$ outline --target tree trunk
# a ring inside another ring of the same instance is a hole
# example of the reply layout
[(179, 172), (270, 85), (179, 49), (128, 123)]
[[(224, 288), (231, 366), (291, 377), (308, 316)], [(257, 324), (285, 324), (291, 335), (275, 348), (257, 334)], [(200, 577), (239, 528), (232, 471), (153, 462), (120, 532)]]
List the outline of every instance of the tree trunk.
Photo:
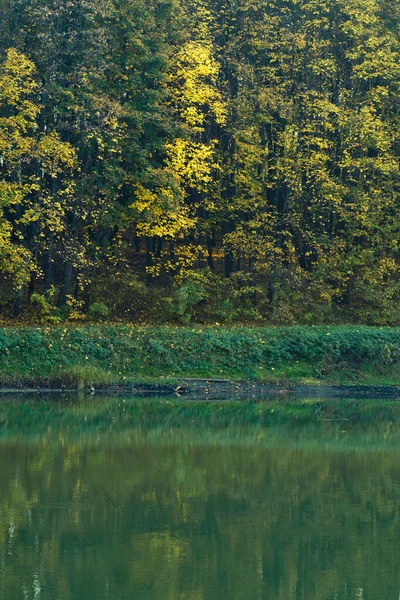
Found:
[(67, 301), (67, 297), (69, 294), (71, 285), (73, 265), (71, 259), (65, 263), (63, 283), (59, 293), (58, 304), (59, 307), (64, 307)]
[(13, 313), (14, 317), (19, 317), (21, 314), (23, 302), (24, 288), (25, 287), (21, 285), (19, 289), (18, 288), (17, 296), (14, 303), (13, 309)]

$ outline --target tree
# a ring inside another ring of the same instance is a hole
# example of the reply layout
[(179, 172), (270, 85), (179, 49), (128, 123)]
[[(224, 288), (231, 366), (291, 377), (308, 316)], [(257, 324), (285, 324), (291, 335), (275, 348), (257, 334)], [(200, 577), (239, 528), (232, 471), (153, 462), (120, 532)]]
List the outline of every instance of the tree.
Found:
[[(61, 141), (56, 133), (41, 133), (37, 124), (37, 118), (41, 109), (39, 102), (39, 87), (35, 79), (35, 68), (33, 63), (14, 49), (10, 49), (0, 72), (0, 149), (1, 163), (0, 198), (1, 250), (2, 271), (7, 276), (13, 278), (13, 287), (22, 291), (32, 273), (38, 270), (37, 253), (47, 246), (47, 241), (50, 235), (63, 233), (63, 214), (73, 193), (74, 183), (67, 178), (68, 171), (73, 171), (75, 167), (75, 153), (70, 144)], [(62, 175), (63, 181), (54, 194), (54, 183)]]

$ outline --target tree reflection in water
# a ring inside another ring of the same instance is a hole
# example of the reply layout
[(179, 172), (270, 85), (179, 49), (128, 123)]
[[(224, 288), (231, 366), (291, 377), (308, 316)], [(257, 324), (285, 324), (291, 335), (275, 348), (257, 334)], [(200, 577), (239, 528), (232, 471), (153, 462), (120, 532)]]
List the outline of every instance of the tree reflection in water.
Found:
[(131, 599), (170, 600), (262, 600), (377, 600), (398, 598), (400, 583), (399, 564), (400, 426), (395, 423), (318, 422), (259, 425), (236, 422), (230, 426), (206, 428), (180, 421), (178, 426), (141, 426), (138, 422), (113, 430), (96, 413), (97, 425), (85, 428), (86, 408), (73, 426), (63, 423), (67, 407), (52, 408), (53, 416), (39, 435), (33, 427), (15, 427), (16, 409), (22, 424), (27, 417), (26, 405), (10, 406), (8, 424), (0, 439), (0, 598), (10, 600), (126, 600)]

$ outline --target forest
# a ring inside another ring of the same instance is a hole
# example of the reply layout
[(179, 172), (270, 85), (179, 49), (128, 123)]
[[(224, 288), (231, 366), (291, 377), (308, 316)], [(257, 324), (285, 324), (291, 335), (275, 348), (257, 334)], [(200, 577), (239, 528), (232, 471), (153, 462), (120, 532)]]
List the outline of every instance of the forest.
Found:
[(339, 324), (400, 325), (399, 225), (400, 221), (400, 5), (397, 0), (0, 0), (0, 319), (45, 323), (113, 320), (158, 323), (204, 323)]

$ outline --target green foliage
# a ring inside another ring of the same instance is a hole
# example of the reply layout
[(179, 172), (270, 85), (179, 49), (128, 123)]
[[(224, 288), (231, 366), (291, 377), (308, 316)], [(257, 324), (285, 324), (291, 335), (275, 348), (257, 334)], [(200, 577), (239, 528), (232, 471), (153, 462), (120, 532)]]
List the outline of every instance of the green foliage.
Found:
[(88, 315), (91, 320), (96, 322), (105, 321), (109, 314), (109, 309), (105, 303), (101, 302), (94, 302), (89, 308)]
[(209, 280), (207, 288), (207, 302), (204, 308), (204, 319), (207, 320), (207, 317), (221, 323), (233, 323), (239, 321), (256, 323), (262, 320), (264, 315), (268, 313), (268, 301), (264, 292), (261, 282), (257, 282), (252, 275), (242, 272), (232, 273), (230, 278), (213, 277)]
[(52, 0), (32, 0), (28, 6), (14, 0), (1, 4), (0, 50), (0, 305), (16, 315), (29, 318), (28, 296), (33, 292), (42, 296), (54, 285), (62, 317), (83, 321), (89, 306), (101, 301), (110, 308), (109, 318), (181, 322), (268, 322), (272, 324), (361, 323), (375, 325), (400, 324), (399, 228), (400, 218), (400, 11), (396, 0), (340, 0), (315, 0), (282, 1), (188, 0), (166, 3), (162, 0), (73, 0), (55, 5)]
[(72, 373), (85, 367), (95, 380), (96, 371), (109, 374), (108, 382), (128, 383), (141, 378), (198, 376), (203, 377), (226, 377), (246, 379), (255, 378), (268, 381), (297, 379), (301, 380), (352, 381), (356, 382), (381, 376), (393, 383), (400, 383), (400, 330), (392, 328), (342, 327), (276, 327), (268, 328), (176, 327), (110, 326), (95, 326), (0, 328), (0, 379), (5, 383), (15, 381), (35, 382), (62, 381), (64, 373)]
[(167, 297), (166, 306), (167, 314), (178, 320), (182, 324), (189, 324), (192, 314), (192, 309), (206, 298), (206, 291), (205, 286), (206, 282), (206, 278), (200, 275), (192, 274), (191, 276), (186, 278), (181, 282), (177, 286), (174, 290), (171, 297)]
[(124, 265), (113, 266), (115, 265), (107, 266), (106, 270), (97, 276), (93, 282), (91, 288), (91, 296), (96, 303), (100, 302), (106, 305), (113, 316), (131, 320), (133, 320), (143, 315), (148, 313), (152, 306), (151, 291), (138, 276)]
[(51, 301), (51, 297), (49, 294), (43, 295), (37, 293), (33, 293), (30, 299), (31, 303), (37, 312), (40, 323), (56, 324), (60, 322), (61, 318), (59, 313), (56, 308)]

